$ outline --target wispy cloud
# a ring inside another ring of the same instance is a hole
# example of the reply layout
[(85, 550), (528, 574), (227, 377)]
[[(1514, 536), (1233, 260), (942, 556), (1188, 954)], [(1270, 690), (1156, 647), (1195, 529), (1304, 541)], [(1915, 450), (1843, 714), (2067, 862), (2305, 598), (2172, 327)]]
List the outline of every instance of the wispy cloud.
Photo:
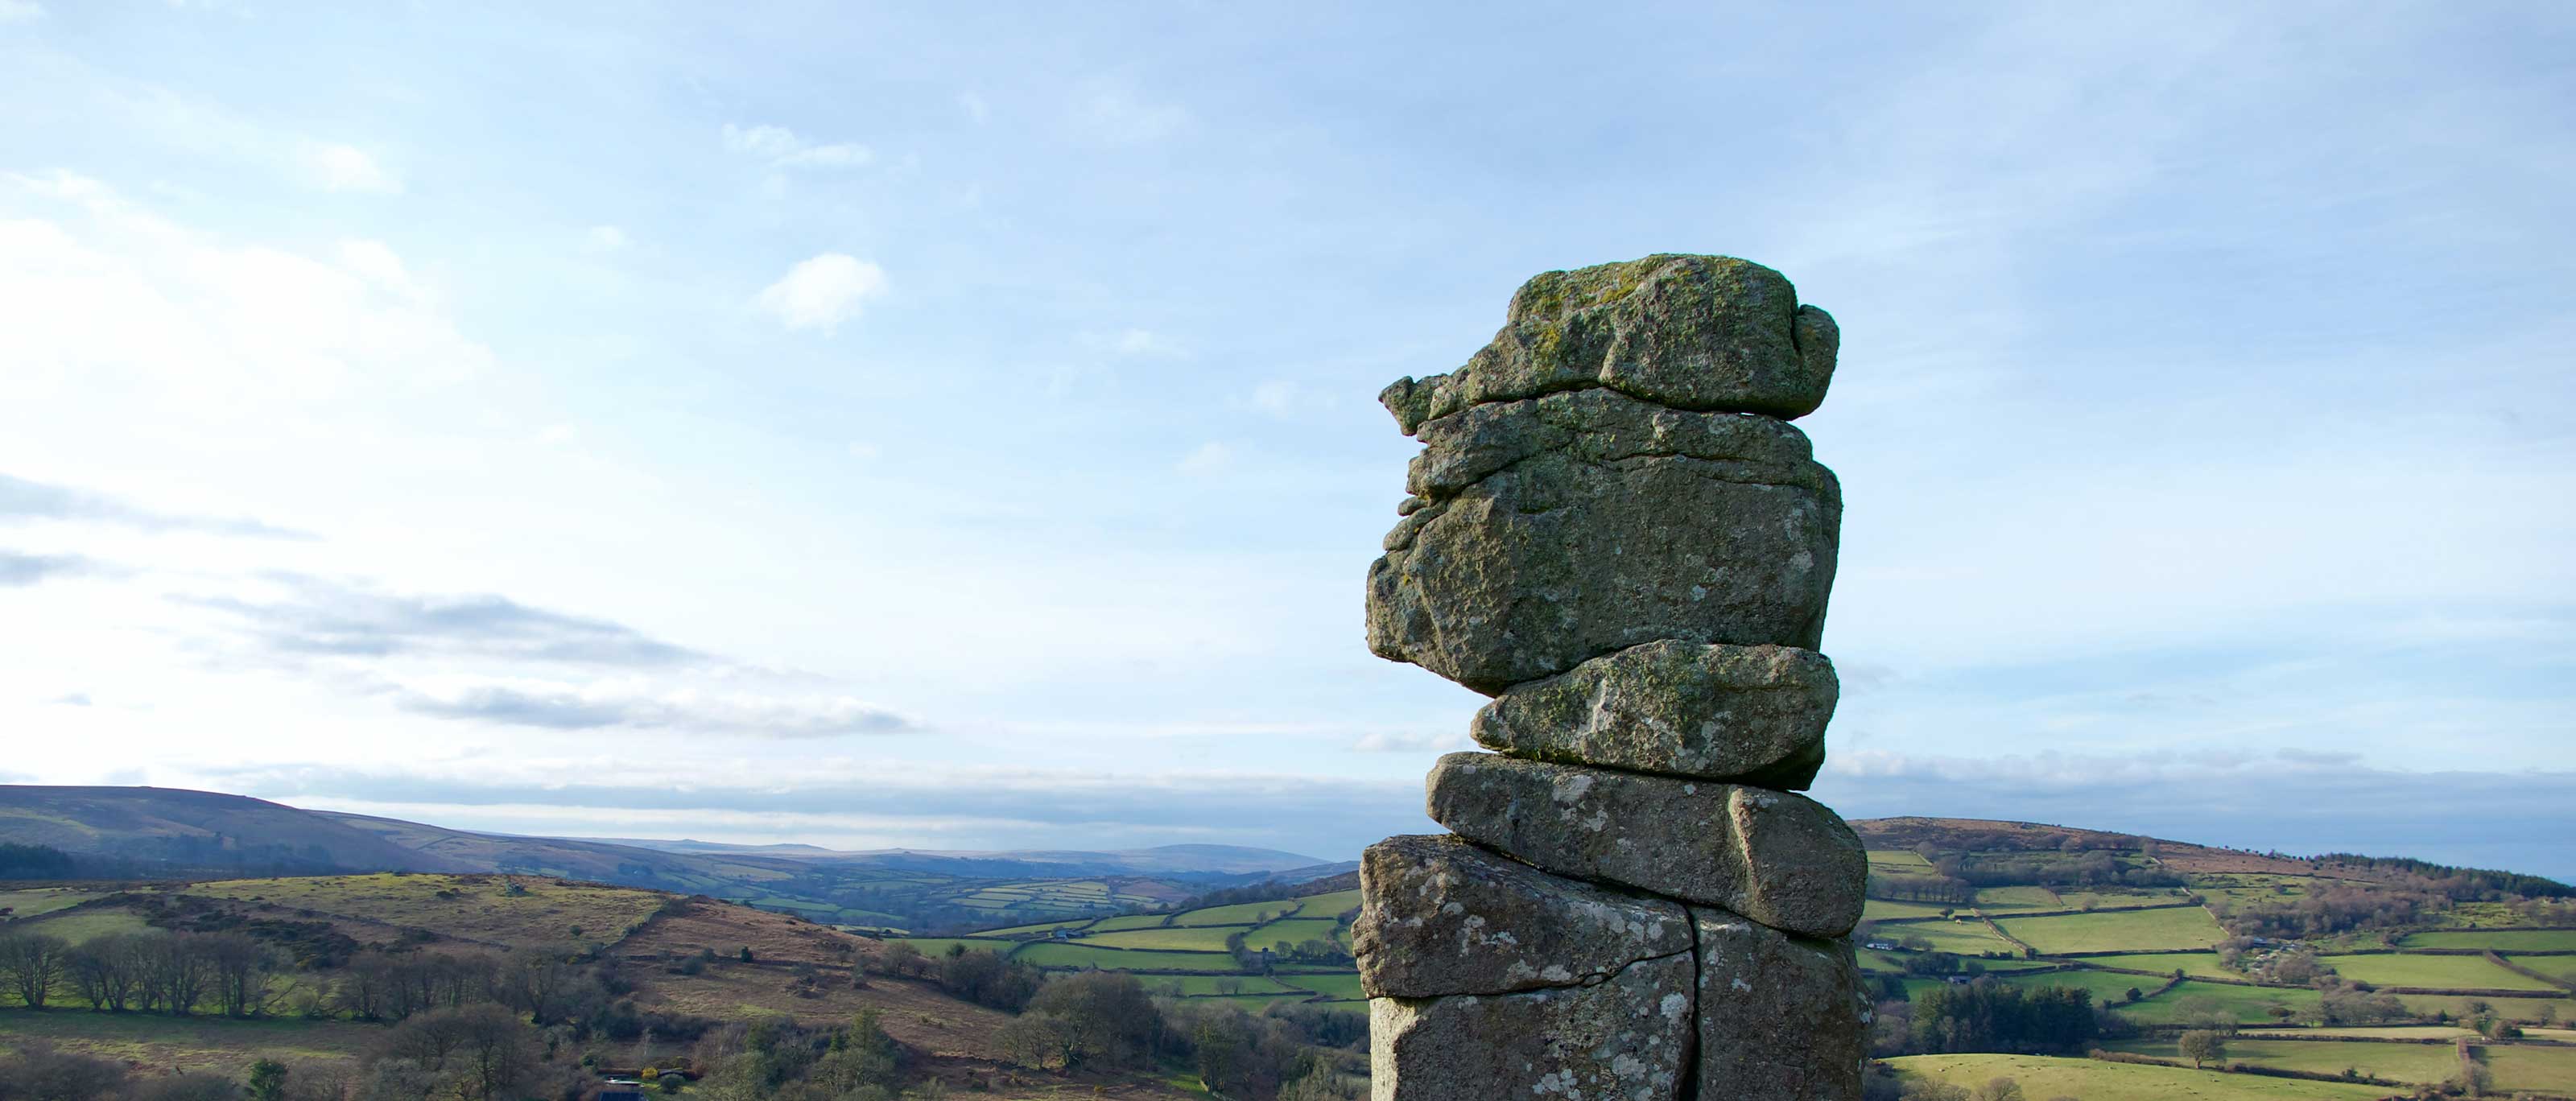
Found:
[(820, 329), (829, 335), (841, 324), (858, 316), (865, 302), (883, 296), (889, 286), (885, 272), (874, 263), (839, 253), (826, 253), (798, 263), (782, 278), (765, 289), (753, 300), (756, 307), (774, 317), (789, 330)]
[(0, 587), (20, 587), (31, 586), (53, 578), (95, 573), (97, 566), (92, 560), (76, 555), (34, 555), (0, 549)]
[(639, 681), (618, 680), (582, 686), (540, 682), (474, 683), (402, 690), (395, 705), (406, 712), (441, 718), (562, 730), (586, 730), (612, 727), (720, 732), (782, 738), (813, 738), (906, 732), (918, 728), (912, 719), (846, 696), (780, 698), (741, 694), (719, 695), (688, 690), (657, 692)]
[(97, 522), (150, 531), (195, 531), (226, 535), (299, 540), (315, 538), (310, 534), (251, 519), (206, 517), (156, 511), (136, 506), (106, 495), (0, 474), (0, 524), (41, 520)]
[(47, 9), (36, 0), (0, 0), (0, 25), (18, 22), (32, 21), (44, 17)]
[(873, 151), (860, 144), (815, 142), (801, 137), (785, 127), (766, 125), (743, 127), (728, 123), (722, 129), (723, 143), (729, 151), (754, 158), (774, 168), (839, 168), (865, 165), (874, 159)]
[(238, 627), (261, 647), (277, 656), (372, 657), (431, 655), (614, 668), (664, 667), (704, 660), (707, 655), (604, 620), (547, 611), (495, 595), (400, 595), (352, 584), (295, 575), (273, 575), (285, 593), (282, 599), (259, 601), (231, 597), (199, 598), (193, 602), (230, 614)]

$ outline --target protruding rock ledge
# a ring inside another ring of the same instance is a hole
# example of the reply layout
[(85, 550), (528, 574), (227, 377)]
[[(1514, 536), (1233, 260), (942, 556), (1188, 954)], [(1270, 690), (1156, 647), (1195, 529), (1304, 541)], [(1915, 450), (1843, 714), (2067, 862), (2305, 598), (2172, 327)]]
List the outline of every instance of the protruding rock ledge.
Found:
[(1839, 329), (1823, 309), (1797, 305), (1795, 289), (1781, 273), (1752, 262), (1725, 256), (1658, 254), (1634, 261), (1545, 273), (1527, 281), (1513, 297), (1506, 323), (1491, 342), (1453, 373), (1398, 381), (1380, 397), (1408, 436), (1423, 423), (1477, 405), (1584, 387), (1605, 387), (1678, 409), (1758, 413), (1790, 419), (1812, 412), (1825, 397), (1839, 350)]
[(1702, 645), (1665, 639), (1592, 659), (1557, 677), (1513, 687), (1479, 712), (1471, 730), (1477, 742), (1487, 748), (1529, 759), (1734, 782), (1786, 791), (1808, 788), (1824, 759), (1824, 735), (1838, 698), (1838, 682), (1830, 661), (1812, 650), (1774, 646)]
[(1692, 922), (1682, 906), (1559, 877), (1445, 836), (1397, 836), (1367, 848), (1360, 865), (1363, 906), (1354, 927), (1353, 944), (1363, 989), (1372, 997), (1425, 997), (1464, 994), (1494, 994), (1598, 982), (1641, 960), (1689, 953), (1693, 943)]
[(1679, 1101), (1695, 1034), (1692, 1004), (1697, 978), (1690, 953), (1633, 964), (1603, 983), (1500, 995), (1465, 995), (1419, 999), (1377, 997), (1371, 1001), (1372, 1096), (1378, 1101), (1477, 1101), (1512, 1098), (1618, 1099), (1622, 1101)]
[(1694, 908), (1698, 939), (1699, 974), (1695, 1009), (1698, 1031), (1697, 1098), (1736, 1101), (1850, 1101), (1861, 1096), (1862, 1069), (1867, 1057), (1872, 1006), (1848, 941), (1798, 938), (1726, 912)]
[(1802, 796), (1759, 788), (1562, 765), (1470, 752), (1444, 755), (1429, 776), (1427, 810), (1436, 822), (1468, 839), (1560, 875), (1607, 882), (1696, 903), (1717, 906), (1778, 929), (1823, 939), (1847, 935), (1860, 918), (1867, 875), (1867, 857), (1857, 837), (1834, 812)]

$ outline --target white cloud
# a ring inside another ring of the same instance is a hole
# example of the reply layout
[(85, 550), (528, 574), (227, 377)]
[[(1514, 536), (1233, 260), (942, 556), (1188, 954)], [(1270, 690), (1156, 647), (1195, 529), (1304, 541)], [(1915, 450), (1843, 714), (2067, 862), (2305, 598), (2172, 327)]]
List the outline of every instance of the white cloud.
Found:
[(47, 12), (44, 6), (34, 0), (0, 0), (0, 24), (35, 20), (44, 16)]
[(867, 442), (853, 442), (847, 445), (847, 453), (853, 458), (865, 461), (873, 460), (881, 456), (882, 449), (878, 444)]
[(1274, 379), (1262, 382), (1253, 389), (1251, 400), (1255, 406), (1275, 416), (1286, 416), (1294, 409), (1300, 397), (1300, 388), (1295, 381)]
[(1181, 473), (1192, 476), (1206, 476), (1215, 474), (1229, 467), (1234, 460), (1234, 451), (1225, 444), (1211, 441), (1203, 444), (1179, 461), (1176, 468)]
[(631, 241), (621, 228), (614, 225), (598, 225), (590, 228), (585, 235), (585, 241), (588, 247), (596, 251), (615, 251), (625, 248)]
[(990, 115), (989, 104), (979, 95), (971, 91), (962, 93), (958, 97), (959, 107), (975, 122), (980, 124), (988, 120)]
[(730, 151), (758, 158), (773, 167), (790, 168), (832, 168), (861, 166), (873, 160), (873, 152), (865, 146), (852, 143), (816, 143), (800, 137), (786, 127), (759, 125), (746, 128), (727, 123), (722, 130), (723, 144)]
[(754, 303), (791, 330), (819, 328), (829, 335), (842, 323), (857, 316), (864, 302), (884, 295), (889, 280), (879, 265), (840, 253), (825, 253), (796, 264), (785, 276), (759, 293)]
[(1471, 748), (1467, 735), (1458, 732), (1405, 734), (1384, 732), (1372, 732), (1361, 737), (1351, 746), (1352, 750), (1363, 752), (1443, 752)]
[(345, 240), (328, 257), (233, 242), (170, 223), (93, 180), (60, 173), (44, 177), (0, 176), (0, 332), (7, 332), (13, 382), (38, 394), (79, 380), (83, 392), (105, 396), (129, 385), (126, 414), (141, 417), (154, 405), (187, 410), (188, 424), (256, 403), (302, 405), (341, 396), (390, 396), (468, 379), (491, 369), (491, 355), (433, 308), (399, 256), (378, 241)]
[(301, 150), (300, 158), (303, 176), (308, 184), (333, 192), (347, 191), (394, 194), (404, 191), (404, 185), (399, 176), (385, 168), (369, 153), (350, 145), (308, 141)]

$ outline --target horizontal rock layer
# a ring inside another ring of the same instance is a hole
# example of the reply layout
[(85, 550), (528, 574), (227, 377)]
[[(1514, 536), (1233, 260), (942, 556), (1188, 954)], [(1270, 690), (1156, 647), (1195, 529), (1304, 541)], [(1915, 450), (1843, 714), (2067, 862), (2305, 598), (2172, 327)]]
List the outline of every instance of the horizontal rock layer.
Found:
[(1867, 1057), (1872, 1004), (1848, 941), (1798, 938), (1731, 914), (1696, 908), (1699, 972), (1696, 1005), (1698, 1098), (1737, 1101), (1853, 1101), (1861, 1096), (1862, 1069)]
[(1362, 906), (1352, 932), (1363, 990), (1372, 997), (1421, 997), (1463, 994), (1494, 994), (1599, 981), (1639, 961), (1690, 952), (1693, 935), (1691, 920), (1680, 903), (1634, 895), (1559, 877), (1484, 850), (1454, 836), (1397, 836), (1367, 848), (1360, 863)]
[(1431, 445), (1415, 465), (1416, 507), (1392, 529), (1369, 577), (1367, 637), (1375, 654), (1416, 664), (1486, 694), (1566, 672), (1585, 660), (1656, 640), (1818, 648), (1836, 563), (1842, 501), (1832, 474), (1807, 458), (1804, 436), (1768, 418), (1672, 412), (1597, 390), (1476, 408), (1424, 432)]
[(1404, 432), (1474, 405), (1584, 387), (1604, 387), (1684, 410), (1754, 412), (1791, 419), (1813, 411), (1825, 396), (1837, 357), (1840, 335), (1831, 317), (1819, 308), (1798, 305), (1791, 282), (1774, 270), (1733, 257), (1662, 254), (1633, 261), (1542, 274), (1526, 282), (1513, 298), (1505, 324), (1492, 341), (1454, 373), (1399, 381), (1380, 395)]
[(1860, 917), (1867, 874), (1866, 852), (1846, 823), (1824, 806), (1801, 796), (1766, 789), (1530, 761), (1470, 751), (1443, 756), (1429, 775), (1427, 811), (1442, 826), (1472, 841), (1559, 875), (1611, 883), (1689, 902), (1717, 906), (1779, 929), (1817, 938), (1847, 935)]
[(1691, 1011), (1697, 979), (1691, 954), (1635, 963), (1600, 984), (1496, 995), (1463, 995), (1419, 999), (1380, 997), (1371, 1001), (1372, 1096), (1379, 1101), (1480, 1101), (1510, 1098), (1618, 1099), (1622, 1101), (1678, 1101), (1690, 1053), (1697, 1039)]
[(1815, 651), (1785, 647), (1705, 645), (1663, 640), (1592, 659), (1557, 677), (1512, 687), (1480, 711), (1471, 729), (1476, 741), (1487, 748), (1530, 759), (1744, 783), (1788, 791), (1807, 788), (1824, 760), (1824, 736), (1839, 694), (1832, 663)]

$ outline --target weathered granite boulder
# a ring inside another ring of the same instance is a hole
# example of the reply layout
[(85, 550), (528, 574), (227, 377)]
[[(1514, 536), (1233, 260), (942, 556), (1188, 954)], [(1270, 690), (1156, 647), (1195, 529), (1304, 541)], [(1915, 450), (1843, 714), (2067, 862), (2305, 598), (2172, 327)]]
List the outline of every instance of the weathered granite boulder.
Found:
[(1429, 775), (1427, 806), (1430, 817), (1461, 836), (1560, 875), (1608, 882), (1690, 902), (1717, 906), (1778, 929), (1823, 938), (1844, 937), (1860, 917), (1867, 875), (1866, 854), (1852, 829), (1830, 810), (1804, 796), (1744, 786), (1554, 764), (1466, 751), (1443, 756)]
[(1678, 1101), (1696, 1035), (1692, 1007), (1696, 975), (1690, 953), (1633, 964), (1602, 983), (1498, 995), (1463, 995), (1418, 999), (1381, 997), (1371, 1000), (1372, 1097), (1379, 1101), (1481, 1101), (1510, 1098), (1616, 1099), (1620, 1101)]
[(1797, 305), (1794, 287), (1775, 270), (1733, 257), (1661, 254), (1633, 261), (1542, 274), (1526, 282), (1512, 299), (1506, 323), (1493, 341), (1452, 374), (1398, 381), (1380, 395), (1404, 431), (1477, 404), (1587, 387), (1605, 387), (1679, 409), (1758, 413), (1792, 419), (1814, 410), (1826, 395), (1838, 351), (1839, 333), (1831, 317), (1819, 308)]
[(1841, 508), (1839, 488), (1831, 473), (1811, 460), (1805, 436), (1781, 421), (1752, 416), (1675, 412), (1600, 389), (1472, 408), (1423, 428), (1426, 450), (1412, 465), (1410, 510), (1390, 533), (1369, 577), (1368, 638), (1379, 656), (1415, 663), (1490, 696), (1516, 684), (1564, 673), (1583, 661), (1654, 640), (1817, 648), (1835, 570)]
[(1424, 997), (1461, 994), (1492, 994), (1597, 982), (1641, 960), (1689, 953), (1693, 944), (1693, 925), (1682, 905), (1561, 878), (1486, 851), (1454, 836), (1395, 836), (1366, 849), (1360, 866), (1363, 904), (1351, 938), (1364, 991), (1372, 997)]
[(1698, 1027), (1697, 1098), (1736, 1101), (1851, 1101), (1861, 1096), (1862, 1068), (1868, 1056), (1872, 1004), (1848, 941), (1796, 938), (1732, 914), (1694, 908), (1698, 932), (1699, 977), (1696, 1006)]
[(1838, 683), (1830, 661), (1814, 651), (1787, 647), (1708, 645), (1662, 640), (1592, 659), (1557, 677), (1513, 687), (1478, 712), (1471, 729), (1479, 745), (1529, 759), (1737, 782), (1784, 791), (1808, 788), (1824, 759), (1824, 735), (1838, 698)]

